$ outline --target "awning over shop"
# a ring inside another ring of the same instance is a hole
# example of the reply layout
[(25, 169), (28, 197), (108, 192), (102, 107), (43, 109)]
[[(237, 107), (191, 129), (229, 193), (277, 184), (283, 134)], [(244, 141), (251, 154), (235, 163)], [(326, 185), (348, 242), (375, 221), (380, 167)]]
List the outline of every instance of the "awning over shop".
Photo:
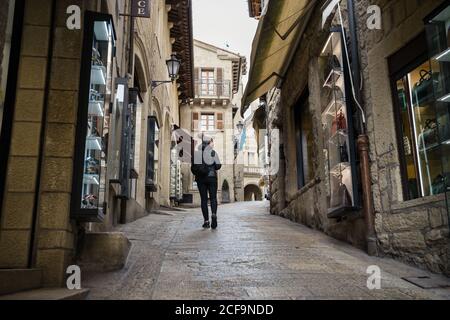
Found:
[(244, 113), (250, 103), (266, 93), (271, 89), (277, 85), (279, 80), (283, 78), (306, 27), (313, 8), (318, 1), (316, 0), (289, 0), (277, 1), (273, 0), (269, 2), (267, 13), (261, 18), (253, 43), (249, 78), (242, 102), (243, 107), (241, 112)]

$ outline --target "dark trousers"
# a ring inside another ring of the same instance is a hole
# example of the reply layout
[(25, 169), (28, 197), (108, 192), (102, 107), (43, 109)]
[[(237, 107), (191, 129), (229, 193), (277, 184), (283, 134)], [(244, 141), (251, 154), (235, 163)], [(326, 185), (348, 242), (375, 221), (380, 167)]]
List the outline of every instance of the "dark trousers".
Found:
[(208, 204), (208, 193), (210, 201), (212, 214), (217, 214), (217, 189), (218, 183), (216, 177), (209, 177), (204, 179), (197, 181), (197, 184), (199, 191), (201, 199), (201, 207), (203, 215), (205, 221), (209, 221)]

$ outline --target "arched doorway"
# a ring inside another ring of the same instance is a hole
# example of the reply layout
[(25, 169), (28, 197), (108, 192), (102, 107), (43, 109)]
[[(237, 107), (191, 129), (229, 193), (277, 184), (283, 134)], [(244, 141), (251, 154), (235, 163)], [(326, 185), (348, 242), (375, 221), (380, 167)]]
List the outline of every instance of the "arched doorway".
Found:
[(262, 192), (260, 188), (256, 185), (252, 184), (248, 184), (250, 185), (245, 186), (244, 191), (244, 200), (247, 201), (262, 201)]
[(220, 202), (225, 203), (230, 203), (230, 190), (229, 185), (227, 181), (228, 180), (224, 180), (223, 184), (222, 185), (222, 193), (221, 191), (222, 201)]

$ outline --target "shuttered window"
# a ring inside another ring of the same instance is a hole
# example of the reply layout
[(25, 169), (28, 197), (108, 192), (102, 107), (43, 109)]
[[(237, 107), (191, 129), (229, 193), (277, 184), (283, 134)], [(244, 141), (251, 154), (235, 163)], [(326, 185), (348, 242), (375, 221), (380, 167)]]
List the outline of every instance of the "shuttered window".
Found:
[(204, 96), (213, 96), (215, 92), (215, 85), (214, 70), (212, 69), (202, 69), (201, 72), (201, 95)]
[(193, 132), (195, 130), (199, 130), (199, 113), (197, 112), (193, 112), (192, 115), (192, 128)]
[(216, 126), (217, 130), (224, 130), (224, 126), (223, 113), (217, 113), (216, 116), (217, 121), (216, 122)]
[(222, 96), (224, 91), (223, 86), (224, 85), (223, 80), (223, 68), (217, 68), (217, 77), (216, 81), (217, 85), (217, 96), (221, 97)]
[(194, 80), (195, 86), (195, 94), (198, 95), (199, 95), (200, 84), (199, 81), (199, 68), (195, 67), (197, 68), (194, 68), (194, 78), (195, 82)]

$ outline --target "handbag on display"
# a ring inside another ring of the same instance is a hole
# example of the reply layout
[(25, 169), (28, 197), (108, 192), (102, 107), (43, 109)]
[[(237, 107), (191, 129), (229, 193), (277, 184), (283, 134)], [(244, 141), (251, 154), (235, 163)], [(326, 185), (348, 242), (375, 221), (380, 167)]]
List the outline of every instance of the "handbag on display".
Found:
[(103, 94), (102, 94), (97, 91), (93, 89), (91, 89), (90, 92), (90, 101), (93, 102), (101, 102), (105, 99), (103, 99)]
[(101, 56), (99, 51), (95, 48), (93, 48), (92, 55), (92, 61), (93, 65), (99, 66), (103, 66), (103, 62), (101, 60)]
[(347, 147), (347, 145), (345, 141), (344, 144), (339, 146), (340, 158), (341, 163), (345, 163), (349, 162), (349, 157)]
[(95, 195), (91, 194), (86, 194), (83, 198), (82, 203), (85, 207), (86, 208), (96, 208), (97, 197)]
[(443, 173), (445, 174), (440, 174), (433, 180), (431, 188), (432, 188), (432, 194), (435, 195), (440, 194), (446, 192), (447, 188), (448, 187), (446, 186), (450, 184), (450, 173)]
[(414, 85), (413, 90), (413, 106), (425, 106), (432, 100), (434, 96), (433, 89), (433, 79), (438, 75), (433, 75), (431, 71), (421, 70), (420, 73), (420, 80)]
[(421, 150), (425, 150), (425, 149), (438, 144), (439, 143), (439, 139), (437, 123), (435, 119), (427, 119), (426, 122), (421, 134), (419, 136), (419, 149)]
[(88, 157), (85, 161), (85, 169), (86, 167), (85, 173), (88, 174), (99, 174), (99, 169), (100, 163), (98, 160), (91, 157)]
[(347, 129), (347, 125), (345, 116), (343, 112), (342, 113), (342, 109), (334, 119), (332, 123), (331, 131), (331, 135), (335, 135), (338, 130), (345, 130)]
[(352, 207), (353, 205), (351, 196), (345, 184), (343, 184), (340, 180), (339, 182), (336, 186), (335, 190), (332, 190), (331, 195), (330, 204), (330, 208), (335, 208)]

